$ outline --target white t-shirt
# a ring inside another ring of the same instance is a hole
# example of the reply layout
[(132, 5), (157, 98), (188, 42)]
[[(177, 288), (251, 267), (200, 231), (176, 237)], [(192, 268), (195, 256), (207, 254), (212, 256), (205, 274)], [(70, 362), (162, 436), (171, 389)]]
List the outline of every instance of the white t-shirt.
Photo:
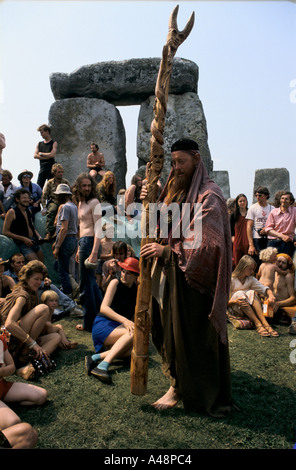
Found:
[(260, 238), (260, 235), (258, 234), (258, 230), (262, 229), (266, 224), (267, 219), (269, 214), (274, 207), (272, 205), (268, 204), (267, 205), (263, 207), (258, 204), (260, 203), (256, 203), (249, 207), (246, 217), (246, 219), (254, 220), (252, 221), (254, 222), (253, 229), (253, 238), (257, 238), (256, 239)]

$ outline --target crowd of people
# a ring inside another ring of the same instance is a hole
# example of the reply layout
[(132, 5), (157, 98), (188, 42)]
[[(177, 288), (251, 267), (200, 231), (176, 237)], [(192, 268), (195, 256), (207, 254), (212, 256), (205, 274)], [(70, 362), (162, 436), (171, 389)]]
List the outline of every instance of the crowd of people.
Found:
[[(131, 223), (135, 213), (127, 209), (135, 202), (139, 203), (147, 197), (147, 180), (151, 164), (147, 165), (146, 180), (135, 174), (127, 191), (116, 187), (116, 179), (98, 145), (92, 141), (86, 160), (86, 171), (78, 175), (72, 186), (64, 176), (63, 166), (55, 160), (58, 155), (58, 143), (51, 139), (50, 126), (42, 125), (38, 129), (43, 140), (37, 144), (34, 157), (40, 161), (40, 169), (36, 184), (29, 169), (18, 174), (19, 186), (13, 186), (11, 171), (1, 169), (0, 196), (0, 210), (3, 221), (2, 234), (14, 241), (18, 250), (8, 259), (0, 258), (0, 447), (24, 448), (36, 446), (37, 433), (28, 423), (22, 423), (6, 404), (17, 400), (26, 405), (46, 403), (47, 390), (7, 381), (5, 377), (15, 373), (26, 380), (55, 369), (53, 355), (57, 348), (68, 349), (77, 347), (77, 343), (67, 338), (62, 326), (56, 323), (59, 317), (69, 315), (82, 320), (76, 324), (76, 330), (92, 334), (94, 353), (85, 357), (85, 368), (88, 375), (106, 384), (113, 382), (109, 368), (115, 359), (130, 358), (135, 327), (134, 318), (140, 272), (140, 259), (152, 265), (151, 302), (150, 311), (152, 340), (162, 358), (163, 371), (169, 379), (169, 390), (152, 405), (159, 410), (172, 408), (181, 400), (186, 411), (202, 411), (215, 418), (227, 415), (233, 409), (227, 329), (227, 320), (236, 328), (255, 328), (259, 335), (277, 337), (278, 333), (271, 323), (278, 318), (290, 323), (290, 333), (296, 333), (296, 300), (293, 263), (296, 210), (292, 193), (283, 190), (273, 206), (268, 203), (269, 193), (267, 188), (259, 187), (255, 192), (257, 203), (248, 208), (247, 196), (240, 194), (235, 199), (226, 201), (220, 189), (209, 177), (203, 164), (197, 143), (189, 139), (180, 139), (171, 147), (172, 169), (164, 188), (158, 183), (159, 218), (163, 207), (175, 203), (181, 208), (185, 203), (190, 205), (190, 220), (180, 217), (179, 229), (171, 222), (166, 238), (156, 228), (155, 241), (145, 244), (137, 257), (130, 245), (112, 235), (116, 220), (103, 222), (101, 205), (111, 205), (117, 214), (117, 194), (124, 194), (126, 223)], [(185, 224), (194, 233), (197, 215), (193, 210), (194, 203), (201, 203), (202, 236), (198, 246), (183, 237)], [(59, 280), (58, 286), (49, 279), (42, 247), (44, 243), (51, 245)], [(38, 211), (46, 218), (46, 235), (42, 237), (35, 228)], [(1, 164), (5, 138), (1, 133)]]
[(259, 335), (277, 337), (278, 333), (270, 326), (269, 322), (288, 324), (290, 334), (296, 334), (296, 301), (294, 267), (295, 238), (296, 222), (296, 210), (294, 196), (289, 190), (279, 190), (275, 195), (273, 205), (268, 202), (270, 194), (267, 187), (261, 186), (254, 191), (257, 202), (248, 208), (248, 202), (245, 194), (240, 194), (233, 200), (228, 200), (228, 208), (230, 215), (231, 232), (233, 245), (232, 256), (233, 269), (228, 310), (229, 320), (238, 328), (251, 328), (255, 326)]

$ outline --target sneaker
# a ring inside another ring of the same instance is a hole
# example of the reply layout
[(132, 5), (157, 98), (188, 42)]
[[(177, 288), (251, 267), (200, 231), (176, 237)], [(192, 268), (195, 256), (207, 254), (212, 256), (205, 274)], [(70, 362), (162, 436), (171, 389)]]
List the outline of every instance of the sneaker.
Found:
[(97, 367), (95, 367), (95, 368), (91, 370), (91, 374), (103, 382), (103, 383), (110, 384), (112, 383), (112, 379), (110, 375), (107, 370), (100, 369)]
[(75, 306), (73, 310), (70, 313), (70, 317), (75, 318), (83, 318), (84, 316), (84, 314), (83, 309), (77, 306)]
[(92, 358), (91, 356), (85, 356), (85, 368), (86, 370), (88, 375), (90, 375), (92, 370), (93, 369), (95, 368), (97, 364), (96, 363)]
[(289, 333), (292, 334), (296, 335), (296, 321), (292, 321), (289, 327)]

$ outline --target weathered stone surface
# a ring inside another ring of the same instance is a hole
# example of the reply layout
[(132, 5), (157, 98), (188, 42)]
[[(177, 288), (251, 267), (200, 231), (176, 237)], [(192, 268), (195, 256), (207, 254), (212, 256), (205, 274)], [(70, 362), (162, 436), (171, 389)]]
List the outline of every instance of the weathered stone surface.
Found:
[(229, 176), (228, 171), (218, 170), (210, 172), (210, 178), (221, 188), (223, 195), (226, 199), (230, 198), (230, 191)]
[[(46, 266), (48, 271), (48, 275), (52, 282), (58, 286), (60, 285), (59, 278), (58, 274), (55, 268), (56, 259), (53, 256), (51, 244), (45, 243), (47, 244), (40, 245), (44, 255), (44, 263)], [(0, 220), (0, 257), (6, 260), (15, 253), (19, 252), (19, 249), (12, 239), (2, 235), (3, 224)], [(45, 225), (46, 217), (41, 215), (41, 211), (35, 215), (34, 225), (36, 229), (41, 236), (44, 237), (46, 233)]]
[(86, 163), (88, 154), (90, 151), (90, 143), (93, 141), (98, 144), (100, 151), (105, 155), (106, 169), (110, 170), (115, 174), (117, 185), (117, 190), (125, 187), (126, 163), (126, 142), (125, 131), (121, 116), (117, 108), (113, 105), (102, 100), (86, 98), (71, 98), (54, 102), (51, 107), (49, 113), (49, 122), (52, 128), (52, 136), (58, 143), (58, 149), (56, 161), (62, 164), (65, 170), (65, 174), (72, 185), (79, 173), (87, 171)]
[[(133, 59), (121, 61), (114, 61), (104, 62), (82, 66), (71, 73), (54, 73), (50, 75), (50, 85), (54, 96), (56, 100), (77, 97), (83, 97), (103, 99), (117, 106), (132, 105), (139, 105), (151, 95), (155, 94), (155, 88), (160, 62), (160, 58), (145, 58), (143, 59)], [(175, 57), (174, 61), (172, 74), (170, 82), (170, 93), (175, 94), (179, 94), (187, 92), (193, 92), (197, 93), (198, 71), (198, 67), (194, 62), (184, 59)]]
[[(270, 195), (269, 202), (272, 203), (275, 195), (277, 191), (282, 190), (286, 190), (290, 191), (290, 178), (289, 171), (285, 168), (276, 168), (272, 169), (264, 169), (256, 170), (255, 174), (254, 183), (254, 192), (258, 186), (265, 186), (269, 189)], [(257, 202), (255, 197), (253, 197), (253, 202)]]
[[(169, 95), (167, 109), (164, 133), (164, 147), (165, 158), (161, 181), (166, 181), (168, 175), (171, 167), (171, 145), (177, 140), (184, 137), (192, 139), (198, 142), (202, 158), (208, 172), (212, 172), (213, 166), (207, 140), (208, 140), (206, 120), (204, 114), (202, 104), (196, 93), (185, 93), (181, 95)], [(137, 150), (137, 154), (139, 162), (138, 167), (146, 164), (150, 158), (150, 144), (151, 132), (150, 127), (154, 116), (153, 111), (155, 96), (152, 96), (143, 103), (140, 109), (138, 123)]]

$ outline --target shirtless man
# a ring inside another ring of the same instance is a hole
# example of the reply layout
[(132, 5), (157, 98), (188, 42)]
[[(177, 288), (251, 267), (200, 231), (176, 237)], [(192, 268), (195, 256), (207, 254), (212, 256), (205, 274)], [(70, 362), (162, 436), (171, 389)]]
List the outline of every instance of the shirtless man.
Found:
[(17, 206), (8, 210), (3, 227), (3, 235), (12, 239), (17, 245), (20, 251), (25, 257), (27, 261), (38, 260), (43, 262), (44, 258), (43, 253), (40, 247), (40, 243), (41, 237), (33, 225), (32, 214), (29, 208), (31, 198), (28, 190), (24, 188), (17, 190), (14, 195)]
[(89, 175), (95, 179), (99, 174), (102, 178), (105, 173), (106, 172), (102, 169), (105, 167), (105, 161), (104, 156), (103, 154), (99, 152), (99, 148), (97, 144), (92, 142), (90, 146), (91, 152), (87, 157), (87, 167), (90, 171), (89, 170)]
[(84, 262), (87, 260), (95, 265), (98, 261), (98, 255), (101, 243), (99, 225), (99, 221), (101, 214), (100, 205), (96, 196), (96, 182), (86, 173), (82, 173), (76, 180), (73, 187), (72, 193), (78, 204), (79, 237), (78, 250), (75, 258), (79, 264), (79, 278), (80, 302), (84, 310), (84, 321), (83, 325), (80, 324), (75, 327), (82, 332), (84, 330), (91, 331), (93, 322), (95, 317), (99, 311), (102, 299), (102, 294), (97, 284), (94, 270), (86, 267)]
[(274, 307), (274, 314), (280, 309), (285, 313), (283, 314), (287, 316), (291, 319), (295, 316), (296, 312), (296, 294), (294, 288), (294, 268), (292, 259), (288, 255), (284, 253), (277, 254), (277, 259), (276, 264), (281, 270), (285, 271), (290, 270), (285, 276), (276, 272), (275, 275), (275, 279), (273, 287), (274, 297), (275, 295), (276, 301)]

